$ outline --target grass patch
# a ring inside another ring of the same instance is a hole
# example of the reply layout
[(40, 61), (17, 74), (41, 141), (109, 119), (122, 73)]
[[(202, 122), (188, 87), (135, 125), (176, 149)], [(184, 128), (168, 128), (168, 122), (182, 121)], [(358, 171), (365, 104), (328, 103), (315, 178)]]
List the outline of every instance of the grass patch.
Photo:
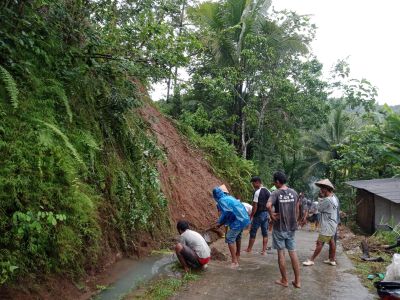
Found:
[(101, 285), (96, 285), (96, 289), (101, 292), (102, 291), (106, 290), (110, 287), (109, 286)]
[(173, 251), (169, 249), (161, 249), (157, 250), (153, 250), (151, 253), (151, 255), (164, 255), (173, 254)]
[(359, 276), (363, 285), (372, 291), (376, 291), (376, 290), (373, 284), (376, 281), (381, 281), (377, 276), (374, 280), (370, 280), (366, 277), (371, 274), (382, 273), (386, 273), (386, 268), (391, 262), (392, 256), (389, 254), (381, 252), (383, 253), (371, 253), (371, 256), (380, 256), (386, 261), (382, 262), (370, 262), (362, 261), (358, 255), (348, 255), (352, 261), (355, 267), (354, 273)]
[[(399, 237), (397, 233), (393, 231), (377, 231), (373, 236), (374, 241), (383, 245), (391, 245), (396, 244), (397, 240), (398, 236)], [(394, 250), (398, 253), (400, 253), (400, 247), (393, 249)], [(399, 230), (398, 226), (396, 226), (395, 229), (397, 231)]]
[(172, 296), (184, 286), (190, 282), (199, 279), (200, 275), (193, 274), (186, 274), (181, 278), (165, 278), (161, 279), (151, 282), (144, 288), (144, 292), (139, 295), (131, 295), (124, 298), (126, 300), (134, 299), (149, 300), (162, 300), (167, 299)]
[[(370, 257), (382, 257), (384, 260), (384, 262), (369, 262), (361, 260), (360, 254), (352, 254), (347, 256), (352, 260), (355, 267), (355, 273), (359, 276), (364, 286), (371, 290), (375, 291), (374, 282), (376, 281), (380, 281), (379, 277), (375, 277), (375, 278), (371, 280), (366, 277), (371, 274), (381, 273), (385, 274), (387, 266), (391, 264), (393, 255), (394, 254), (390, 252), (384, 251), (384, 246), (394, 244), (397, 238), (397, 234), (393, 232), (382, 231), (378, 231), (373, 235), (368, 238), (368, 242), (370, 249)], [(397, 252), (399, 251), (399, 248), (396, 248)]]

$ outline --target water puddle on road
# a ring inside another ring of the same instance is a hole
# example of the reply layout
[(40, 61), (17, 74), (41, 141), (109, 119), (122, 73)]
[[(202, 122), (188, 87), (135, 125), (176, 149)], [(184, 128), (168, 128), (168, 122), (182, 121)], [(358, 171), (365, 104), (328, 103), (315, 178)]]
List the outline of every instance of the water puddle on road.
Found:
[(173, 254), (160, 254), (147, 257), (142, 260), (135, 261), (124, 273), (119, 276), (116, 281), (93, 298), (96, 300), (111, 300), (122, 299), (123, 296), (137, 288), (141, 284), (148, 281), (157, 275), (168, 275), (172, 276), (176, 273), (172, 270), (172, 266), (176, 260), (176, 256)]

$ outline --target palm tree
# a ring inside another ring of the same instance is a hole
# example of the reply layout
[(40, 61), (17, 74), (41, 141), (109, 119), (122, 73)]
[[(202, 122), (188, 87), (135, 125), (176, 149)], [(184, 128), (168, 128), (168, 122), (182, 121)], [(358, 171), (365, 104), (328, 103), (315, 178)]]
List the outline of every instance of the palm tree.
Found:
[[(239, 117), (233, 125), (232, 132), (234, 137), (241, 137), (236, 145), (241, 152), (243, 157), (247, 158), (247, 147), (261, 129), (269, 102), (268, 92), (270, 88), (260, 88), (260, 82), (266, 78), (265, 73), (269, 72), (283, 61), (289, 61), (283, 56), (287, 53), (307, 53), (307, 41), (300, 35), (285, 29), (286, 24), (279, 25), (267, 19), (267, 12), (271, 4), (271, 0), (227, 0), (220, 2), (205, 2), (189, 10), (189, 16), (202, 30), (200, 34), (202, 42), (207, 50), (214, 66), (231, 68), (238, 79), (231, 84), (231, 91), (233, 95), (230, 110), (231, 114)], [(250, 100), (256, 98), (259, 106), (255, 109), (258, 113), (258, 128), (250, 128), (245, 109)], [(260, 62), (256, 70), (248, 70), (250, 64), (246, 61), (245, 51), (255, 51)], [(257, 46), (249, 45), (248, 38), (252, 36), (263, 37), (263, 43), (259, 42)], [(268, 46), (275, 48), (277, 53), (268, 57), (269, 53), (265, 50)]]
[(267, 12), (271, 4), (271, 0), (228, 0), (223, 2), (204, 2), (195, 8), (189, 10), (189, 14), (196, 24), (205, 29), (207, 34), (203, 35), (203, 42), (212, 53), (216, 63), (221, 66), (239, 67), (243, 61), (242, 56), (242, 50), (245, 46), (245, 38), (247, 34), (253, 30), (266, 19)]
[(395, 112), (387, 106), (386, 108), (387, 116), (381, 133), (384, 139), (387, 151), (386, 155), (396, 166), (400, 166), (400, 114)]
[(348, 141), (350, 131), (354, 128), (354, 122), (345, 111), (345, 105), (339, 104), (333, 110), (330, 116), (329, 121), (325, 126), (323, 126), (319, 132), (313, 135), (306, 142), (310, 144), (306, 149), (307, 157), (305, 160), (308, 164), (303, 177), (307, 177), (311, 174), (318, 177), (331, 175), (333, 182), (335, 179), (335, 174), (330, 174), (329, 164), (331, 160), (340, 159), (337, 149), (342, 145)]

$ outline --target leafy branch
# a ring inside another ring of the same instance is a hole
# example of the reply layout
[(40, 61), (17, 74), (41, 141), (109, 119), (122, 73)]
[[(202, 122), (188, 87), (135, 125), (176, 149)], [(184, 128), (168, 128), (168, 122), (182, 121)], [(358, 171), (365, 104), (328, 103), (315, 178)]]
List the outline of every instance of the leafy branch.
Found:
[(7, 91), (9, 94), (13, 108), (16, 109), (18, 108), (18, 96), (19, 92), (16, 83), (13, 78), (11, 74), (3, 67), (0, 64), (0, 77), (3, 81), (5, 83), (5, 87)]

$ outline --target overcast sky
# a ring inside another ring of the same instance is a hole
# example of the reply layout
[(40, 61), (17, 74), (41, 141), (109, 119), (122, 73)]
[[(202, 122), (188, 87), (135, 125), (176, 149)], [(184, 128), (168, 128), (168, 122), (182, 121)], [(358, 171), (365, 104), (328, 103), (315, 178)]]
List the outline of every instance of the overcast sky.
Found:
[[(273, 0), (273, 6), (276, 10), (289, 9), (301, 14), (311, 15), (312, 22), (318, 26), (316, 39), (312, 44), (313, 52), (324, 65), (325, 71), (328, 72), (338, 59), (348, 58), (352, 72), (351, 76), (355, 78), (366, 78), (378, 88), (378, 99), (379, 104), (400, 105), (400, 84), (399, 80), (400, 64), (400, 17), (398, 17), (400, 5), (400, 0), (384, 0), (380, 1), (364, 0), (338, 0), (334, 1), (320, 0)], [(157, 100), (165, 96), (165, 88), (158, 84), (152, 94), (153, 99)]]
[(316, 39), (313, 43), (313, 51), (328, 71), (339, 58), (344, 58), (348, 56), (353, 77), (359, 78), (363, 77), (367, 79), (378, 88), (378, 100), (379, 104), (400, 105), (400, 84), (399, 80), (400, 64), (400, 42), (399, 37), (400, 23), (399, 12), (400, 0), (384, 0), (380, 1), (364, 0), (338, 0), (334, 1), (318, 0), (273, 0), (273, 5), (276, 10), (289, 9), (302, 14), (312, 14), (312, 21), (318, 26)]

